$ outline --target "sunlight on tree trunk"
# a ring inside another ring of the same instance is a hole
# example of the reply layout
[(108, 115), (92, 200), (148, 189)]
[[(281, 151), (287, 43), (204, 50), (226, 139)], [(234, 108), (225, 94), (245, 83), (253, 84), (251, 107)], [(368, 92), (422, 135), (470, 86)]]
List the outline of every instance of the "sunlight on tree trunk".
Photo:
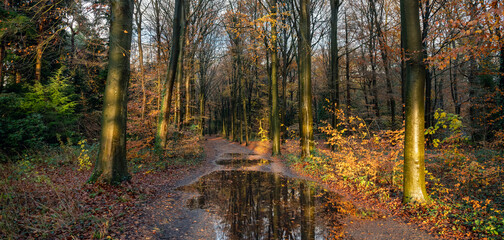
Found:
[(418, 1), (412, 0), (401, 0), (401, 34), (403, 34), (404, 46), (407, 60), (406, 64), (405, 85), (405, 120), (406, 124), (405, 129), (404, 166), (404, 188), (403, 203), (418, 202), (427, 202), (427, 196), (425, 182), (424, 147), (424, 109), (425, 65), (424, 67), (419, 17), (419, 5)]
[(116, 184), (131, 178), (127, 171), (126, 152), (126, 132), (127, 110), (127, 91), (130, 74), (130, 55), (132, 32), (133, 0), (113, 0), (110, 2), (111, 14), (110, 40), (109, 55), (109, 66), (104, 97), (105, 96), (102, 123), (102, 127), (99, 152), (94, 171), (89, 181), (92, 182), (103, 182)]
[(311, 49), (310, 26), (310, 16), (309, 12), (310, 6), (310, 0), (300, 0), (300, 6), (299, 39), (298, 53), (299, 65), (299, 110), (300, 126), (301, 148), (301, 156), (304, 158), (309, 157), (314, 146), (313, 137), (312, 97), (311, 70)]
[(184, 0), (177, 0), (175, 3), (175, 12), (173, 24), (173, 32), (172, 45), (170, 53), (170, 62), (169, 62), (167, 78), (164, 84), (163, 90), (163, 94), (161, 104), (161, 108), (156, 135), (156, 149), (164, 149), (166, 146), (168, 131), (168, 124), (170, 112), (172, 97), (173, 88), (176, 76), (177, 65), (180, 60), (180, 52), (183, 45), (183, 35), (184, 21), (185, 17), (183, 13), (184, 5)]
[(277, 0), (271, 0), (270, 3), (271, 17), (272, 15), (271, 30), (271, 74), (270, 78), (271, 84), (270, 88), (271, 92), (271, 109), (270, 111), (271, 117), (272, 143), (272, 154), (273, 156), (281, 154), (280, 145), (280, 123), (278, 107), (278, 77), (277, 79), (278, 71), (278, 62), (277, 39)]
[(191, 92), (191, 75), (192, 75), (190, 70), (188, 70), (185, 77), (185, 109), (184, 124), (186, 125), (190, 125), (191, 123), (192, 116), (191, 115), (191, 97), (192, 99)]

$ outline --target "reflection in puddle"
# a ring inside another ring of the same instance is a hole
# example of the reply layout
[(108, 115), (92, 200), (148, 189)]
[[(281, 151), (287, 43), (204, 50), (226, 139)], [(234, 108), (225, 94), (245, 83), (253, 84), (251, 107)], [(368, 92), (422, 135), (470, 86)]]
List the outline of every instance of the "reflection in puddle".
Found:
[(269, 160), (263, 159), (238, 159), (234, 158), (236, 159), (221, 159), (216, 161), (216, 164), (221, 165), (240, 166), (244, 166), (263, 165), (268, 164), (271, 162)]
[(328, 192), (316, 186), (311, 182), (291, 178), (287, 178), (280, 175), (266, 172), (246, 171), (218, 171), (202, 177), (199, 181), (191, 185), (180, 188), (179, 190), (199, 193), (199, 196), (189, 200), (188, 205), (189, 209), (205, 209), (214, 214), (214, 228), (217, 239), (329, 239), (341, 235), (342, 227), (338, 220), (342, 217), (341, 210), (340, 197), (334, 193)]
[(257, 154), (253, 153), (237, 153), (231, 152), (233, 153), (223, 153), (222, 157), (228, 158), (226, 157), (237, 158), (244, 158), (248, 156), (253, 156)]

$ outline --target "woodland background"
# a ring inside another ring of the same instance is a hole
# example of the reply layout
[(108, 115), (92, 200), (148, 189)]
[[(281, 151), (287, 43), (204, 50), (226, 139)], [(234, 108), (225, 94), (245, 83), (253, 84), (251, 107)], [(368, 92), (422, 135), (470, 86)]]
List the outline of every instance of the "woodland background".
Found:
[[(175, 2), (167, 0), (135, 0), (128, 110), (128, 160), (133, 173), (171, 171), (203, 157), (199, 141), (204, 134), (218, 134), (239, 142), (270, 140), (270, 120), (271, 22), (278, 24), (278, 35), (274, 40), (278, 43), (279, 108), (284, 154), (293, 167), (329, 183), (340, 184), (388, 206), (439, 235), (460, 238), (500, 238), (504, 232), (503, 200), (504, 186), (502, 182), (504, 134), (503, 126), (504, 78), (504, 3), (491, 0), (466, 1), (426, 0), (420, 1), (421, 31), (427, 68), (425, 107), (427, 146), (427, 186), (434, 203), (427, 206), (406, 207), (399, 204), (402, 171), (403, 107), (403, 56), (401, 45), (399, 1), (378, 0), (338, 1), (337, 35), (338, 63), (337, 81), (330, 81), (330, 1), (311, 0), (311, 13), (313, 109), (315, 137), (320, 146), (309, 162), (301, 161), (294, 143), (299, 139), (297, 37), (299, 7), (296, 0), (281, 1), (274, 19), (267, 1), (255, 0), (216, 1), (191, 0), (187, 10), (183, 70), (175, 83), (168, 153), (159, 157), (153, 149), (157, 120), (170, 51)], [(82, 187), (96, 157), (107, 65), (110, 12), (106, 0), (2, 0), (0, 11), (0, 158), (1, 182), (0, 235), (15, 237), (34, 236), (50, 237), (62, 232), (86, 237), (87, 229), (99, 229), (91, 235), (102, 239), (110, 233), (119, 234), (121, 230), (111, 227), (115, 214), (105, 217), (82, 216), (78, 207), (63, 192), (78, 191), (92, 200), (101, 187)], [(117, 190), (119, 197), (109, 201), (133, 202), (149, 193), (139, 183)], [(63, 184), (69, 175), (61, 170), (80, 176)], [(329, 151), (327, 143), (339, 151)], [(48, 218), (43, 215), (47, 212), (55, 213)], [(26, 219), (13, 220), (21, 214)]]

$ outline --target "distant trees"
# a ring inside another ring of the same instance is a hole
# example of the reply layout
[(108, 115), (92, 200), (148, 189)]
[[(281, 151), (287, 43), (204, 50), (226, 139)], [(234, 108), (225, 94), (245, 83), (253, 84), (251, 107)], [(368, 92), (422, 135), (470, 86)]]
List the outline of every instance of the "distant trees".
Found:
[[(19, 153), (35, 147), (40, 147), (65, 141), (74, 142), (79, 137), (96, 138), (99, 131), (98, 110), (102, 104), (101, 92), (103, 92), (106, 55), (105, 39), (101, 38), (100, 28), (105, 22), (101, 22), (104, 11), (101, 4), (85, 9), (79, 3), (72, 1), (6, 1), (0, 1), (0, 103), (1, 107), (0, 134), (5, 143), (0, 143), (0, 151), (8, 154)], [(96, 22), (86, 17), (86, 12), (93, 12)]]
[(126, 152), (126, 143), (127, 99), (128, 84), (130, 76), (130, 53), (132, 36), (133, 0), (111, 0), (110, 3), (111, 14), (109, 44), (109, 64), (106, 87), (104, 97), (104, 108), (103, 112), (99, 154), (95, 166), (94, 171), (89, 181), (93, 182), (97, 181), (109, 183), (118, 183), (131, 179), (127, 169)]
[[(132, 100), (128, 102), (130, 139), (143, 142), (137, 146), (165, 149), (170, 139), (170, 131), (199, 131), (199, 134), (220, 132), (231, 140), (247, 143), (251, 140), (272, 140), (272, 154), (280, 154), (281, 139), (300, 139), (303, 157), (309, 156), (315, 140), (325, 139), (319, 130), (324, 124), (339, 125), (334, 110), (343, 109), (346, 115), (363, 117), (371, 131), (400, 128), (398, 101), (407, 100), (406, 116), (417, 107), (418, 99), (403, 95), (417, 86), (417, 81), (403, 81), (401, 65), (408, 59), (409, 71), (414, 71), (418, 56), (409, 50), (404, 54), (401, 38), (399, 2), (379, 0), (344, 1), (340, 0), (289, 0), (280, 2), (275, 0), (237, 0), (225, 1), (195, 0), (135, 0), (135, 39), (131, 51), (133, 71), (129, 92)], [(110, 14), (109, 7), (101, 1), (88, 0), (76, 1), (64, 0), (60, 1), (0, 0), (0, 101), (1, 108), (0, 130), (10, 151), (19, 151), (38, 142), (58, 143), (58, 138), (79, 138), (98, 139), (100, 128), (99, 122), (103, 101), (109, 50), (107, 43)], [(473, 141), (489, 141), (504, 127), (504, 116), (501, 112), (504, 60), (501, 14), (504, 6), (501, 2), (439, 1), (420, 1), (420, 21), (423, 57), (422, 63), (426, 70), (424, 112), (427, 122), (424, 128), (435, 124), (432, 114), (437, 107), (460, 115), (466, 122), (463, 133), (470, 135)], [(66, 122), (53, 110), (42, 111), (35, 102), (49, 103), (53, 98), (47, 96), (51, 92), (65, 92), (61, 96), (72, 104), (73, 120)], [(15, 131), (31, 124), (39, 126), (39, 131)], [(56, 77), (66, 83), (58, 89), (50, 90)]]

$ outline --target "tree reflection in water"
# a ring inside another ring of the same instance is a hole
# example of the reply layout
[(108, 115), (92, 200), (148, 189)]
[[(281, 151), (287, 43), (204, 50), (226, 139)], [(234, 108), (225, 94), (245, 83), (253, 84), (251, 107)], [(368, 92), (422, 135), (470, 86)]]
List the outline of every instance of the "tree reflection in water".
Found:
[(341, 217), (343, 204), (340, 203), (341, 196), (318, 187), (312, 182), (291, 178), (268, 172), (244, 171), (217, 171), (203, 177), (197, 182), (179, 189), (185, 191), (195, 192), (200, 195), (187, 202), (190, 209), (206, 209), (215, 215), (215, 232), (217, 239), (332, 239), (342, 234)]

